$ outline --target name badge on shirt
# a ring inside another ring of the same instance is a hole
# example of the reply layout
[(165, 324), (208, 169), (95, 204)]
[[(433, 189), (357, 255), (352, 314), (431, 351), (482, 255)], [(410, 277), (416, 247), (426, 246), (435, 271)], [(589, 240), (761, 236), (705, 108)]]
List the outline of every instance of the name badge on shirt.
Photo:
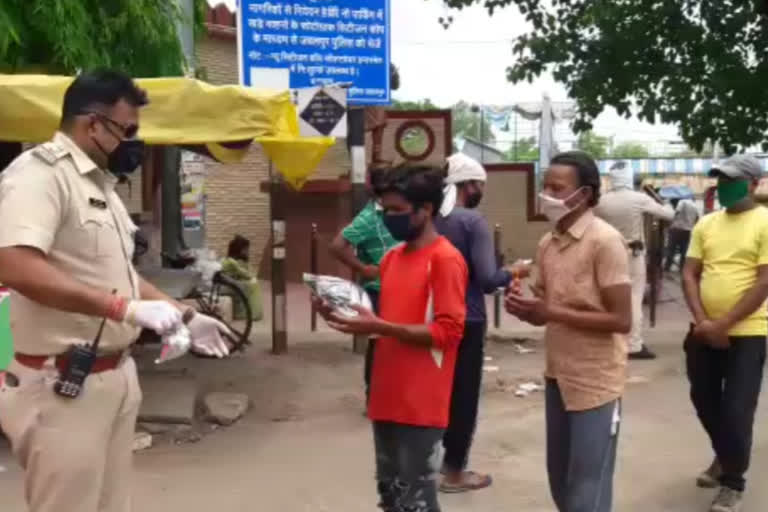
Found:
[(97, 199), (98, 198), (89, 198), (89, 202), (90, 206), (103, 210), (107, 210), (107, 204), (105, 201)]

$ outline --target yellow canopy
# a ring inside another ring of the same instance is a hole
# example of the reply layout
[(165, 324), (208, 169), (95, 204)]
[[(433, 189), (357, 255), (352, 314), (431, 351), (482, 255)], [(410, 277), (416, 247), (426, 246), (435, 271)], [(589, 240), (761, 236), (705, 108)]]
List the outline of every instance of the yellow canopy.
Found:
[[(147, 91), (150, 103), (142, 110), (139, 135), (147, 144), (166, 145), (205, 145), (212, 156), (223, 162), (239, 161), (245, 154), (248, 146), (226, 147), (222, 144), (247, 141), (258, 141), (289, 184), (297, 188), (303, 185), (334, 141), (332, 137), (300, 137), (296, 111), (288, 91), (279, 92), (231, 85), (215, 86), (194, 79), (178, 78), (137, 79), (138, 85)], [(49, 140), (59, 125), (63, 93), (73, 79), (72, 77), (40, 75), (0, 75), (0, 141), (41, 142)]]

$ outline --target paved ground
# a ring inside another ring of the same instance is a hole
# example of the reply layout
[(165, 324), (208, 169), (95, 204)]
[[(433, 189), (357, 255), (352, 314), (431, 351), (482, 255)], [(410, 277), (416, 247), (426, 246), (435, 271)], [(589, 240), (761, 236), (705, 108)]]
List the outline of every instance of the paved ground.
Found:
[[(197, 444), (157, 447), (137, 455), (136, 464), (136, 509), (143, 512), (273, 510), (292, 512), (352, 512), (375, 510), (370, 428), (363, 416), (360, 386), (361, 358), (349, 352), (350, 341), (324, 331), (314, 334), (292, 334), (290, 354), (277, 357), (267, 355), (268, 339), (260, 334), (247, 357), (218, 362), (187, 359), (181, 364), (200, 380), (203, 389), (244, 391), (250, 395), (254, 407), (238, 425), (217, 431)], [(633, 363), (625, 403), (616, 486), (616, 511), (704, 512), (713, 493), (694, 488), (694, 475), (709, 462), (710, 450), (689, 404), (679, 347), (687, 316), (675, 302), (665, 305), (658, 327), (647, 336), (661, 356), (657, 361)], [(516, 383), (540, 376), (542, 351), (540, 345), (534, 354), (519, 355), (510, 343), (489, 343), (487, 351), (498, 371), (486, 373), (482, 409), (472, 467), (493, 473), (495, 486), (477, 493), (443, 497), (445, 512), (537, 512), (554, 510), (549, 498), (544, 467), (544, 430), (541, 393), (517, 399), (512, 392)], [(762, 511), (768, 502), (768, 489), (759, 485), (768, 475), (768, 408), (763, 401), (758, 415), (751, 485), (745, 511)], [(8, 469), (0, 474), (2, 512), (23, 512), (21, 474), (10, 459), (7, 448), (0, 445), (0, 465)]]

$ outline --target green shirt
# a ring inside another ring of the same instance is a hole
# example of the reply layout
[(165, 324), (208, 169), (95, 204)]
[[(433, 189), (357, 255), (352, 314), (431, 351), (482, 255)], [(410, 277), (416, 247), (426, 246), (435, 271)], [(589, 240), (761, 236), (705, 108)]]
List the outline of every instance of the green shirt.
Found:
[[(355, 247), (358, 259), (365, 265), (378, 265), (388, 250), (399, 243), (393, 238), (384, 224), (381, 211), (377, 209), (375, 203), (371, 200), (342, 232), (342, 236)], [(363, 283), (364, 288), (376, 291), (380, 291), (380, 280), (377, 279)]]

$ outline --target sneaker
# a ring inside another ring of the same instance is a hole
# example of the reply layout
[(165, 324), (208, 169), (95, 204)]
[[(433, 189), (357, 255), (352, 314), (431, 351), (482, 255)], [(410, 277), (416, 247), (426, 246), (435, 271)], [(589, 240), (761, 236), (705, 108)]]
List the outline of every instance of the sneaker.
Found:
[(719, 486), (719, 480), (722, 474), (722, 469), (717, 459), (714, 459), (709, 468), (700, 474), (696, 480), (696, 485), (701, 488), (715, 488)]
[(742, 505), (742, 492), (726, 487), (721, 487), (710, 509), (710, 512), (739, 512)]
[(639, 351), (635, 352), (631, 352), (629, 355), (629, 359), (638, 360), (651, 360), (657, 357), (655, 353), (651, 351), (644, 345)]

